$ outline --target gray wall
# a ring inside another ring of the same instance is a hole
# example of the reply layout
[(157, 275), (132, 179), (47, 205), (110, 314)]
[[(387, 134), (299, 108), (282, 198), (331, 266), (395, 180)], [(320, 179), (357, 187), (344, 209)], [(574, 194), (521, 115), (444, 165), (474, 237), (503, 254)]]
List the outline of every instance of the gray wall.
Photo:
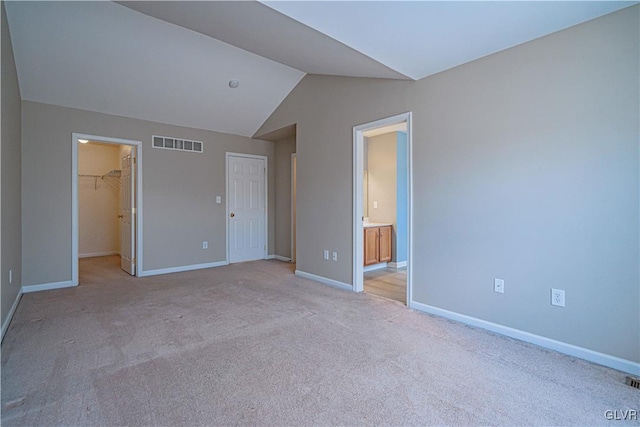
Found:
[[(24, 101), (22, 113), (23, 159), (22, 181), (23, 215), (23, 240), (24, 286), (71, 280), (71, 137), (73, 132), (142, 141), (144, 241), (143, 269), (150, 270), (222, 261), (226, 259), (225, 236), (225, 151), (268, 156), (269, 180), (269, 253), (273, 253), (274, 219), (274, 143), (244, 137), (188, 128)], [(151, 147), (151, 138), (154, 134), (204, 141), (204, 154), (157, 149)], [(202, 250), (202, 240), (209, 240), (209, 250)], [(215, 204), (216, 195), (222, 196), (223, 203)]]
[[(257, 136), (292, 123), (297, 123), (298, 181), (298, 269), (343, 282), (352, 282), (352, 126), (408, 111), (413, 111), (413, 183), (414, 223), (413, 284), (415, 301), (636, 362), (640, 361), (639, 228), (639, 18), (640, 7), (636, 6), (504, 51), (415, 82), (360, 79), (309, 75), (299, 84), (258, 132)], [(566, 308), (550, 306), (551, 287), (566, 290)], [(335, 248), (340, 254), (338, 263), (322, 261), (322, 248)], [(505, 278), (505, 294), (493, 293), (493, 278)]]
[(287, 258), (291, 258), (291, 154), (296, 152), (296, 136), (275, 142), (275, 148), (275, 250), (275, 254)]
[[(21, 104), (20, 95), (8, 24), (6, 18), (4, 1), (1, 5), (1, 106), (1, 210), (1, 314), (2, 326), (7, 321), (9, 312), (19, 293), (22, 284), (21, 271), (22, 267), (21, 254), (21, 127)], [(9, 285), (9, 269), (12, 269), (13, 279)]]

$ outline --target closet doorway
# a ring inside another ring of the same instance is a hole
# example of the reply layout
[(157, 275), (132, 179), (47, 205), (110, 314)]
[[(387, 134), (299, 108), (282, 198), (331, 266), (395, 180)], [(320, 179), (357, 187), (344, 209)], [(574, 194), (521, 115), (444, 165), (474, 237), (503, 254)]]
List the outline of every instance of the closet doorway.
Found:
[(118, 266), (129, 275), (139, 276), (141, 272), (140, 264), (141, 244), (141, 218), (140, 214), (141, 198), (140, 142), (95, 136), (74, 134), (73, 147), (73, 155), (74, 177), (72, 202), (73, 242), (72, 252), (74, 285), (79, 284), (78, 259), (104, 257), (108, 265)]

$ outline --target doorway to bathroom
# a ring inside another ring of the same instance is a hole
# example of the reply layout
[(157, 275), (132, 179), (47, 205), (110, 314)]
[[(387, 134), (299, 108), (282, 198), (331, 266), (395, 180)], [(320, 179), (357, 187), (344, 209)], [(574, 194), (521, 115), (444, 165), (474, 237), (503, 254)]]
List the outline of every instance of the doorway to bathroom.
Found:
[(411, 114), (407, 113), (354, 127), (354, 249), (354, 291), (370, 293), (411, 305)]

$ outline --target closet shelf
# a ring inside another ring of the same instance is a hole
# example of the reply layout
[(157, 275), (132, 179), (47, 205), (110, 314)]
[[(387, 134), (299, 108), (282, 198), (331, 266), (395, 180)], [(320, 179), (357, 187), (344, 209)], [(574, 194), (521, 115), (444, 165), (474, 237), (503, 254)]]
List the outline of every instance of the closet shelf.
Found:
[(105, 177), (109, 177), (120, 178), (121, 176), (121, 170), (114, 170), (116, 169), (112, 170), (101, 176), (103, 180)]
[[(78, 177), (87, 177), (94, 178), (94, 189), (97, 190), (97, 186), (98, 178), (105, 181), (105, 177), (107, 183), (111, 185), (118, 190), (120, 189), (120, 182), (117, 178), (121, 178), (121, 170), (115, 169), (108, 172), (103, 175), (87, 174), (79, 174)], [(117, 179), (110, 179), (108, 178), (115, 178)]]

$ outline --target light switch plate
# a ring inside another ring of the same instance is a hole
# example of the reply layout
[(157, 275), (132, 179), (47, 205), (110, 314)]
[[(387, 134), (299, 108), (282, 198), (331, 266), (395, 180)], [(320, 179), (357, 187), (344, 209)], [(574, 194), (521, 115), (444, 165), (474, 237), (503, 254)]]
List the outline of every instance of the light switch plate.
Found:
[(216, 196), (216, 203), (219, 204), (221, 203), (221, 196)]
[(504, 281), (505, 280), (496, 278), (495, 280), (494, 278), (494, 291), (498, 293), (504, 293)]

